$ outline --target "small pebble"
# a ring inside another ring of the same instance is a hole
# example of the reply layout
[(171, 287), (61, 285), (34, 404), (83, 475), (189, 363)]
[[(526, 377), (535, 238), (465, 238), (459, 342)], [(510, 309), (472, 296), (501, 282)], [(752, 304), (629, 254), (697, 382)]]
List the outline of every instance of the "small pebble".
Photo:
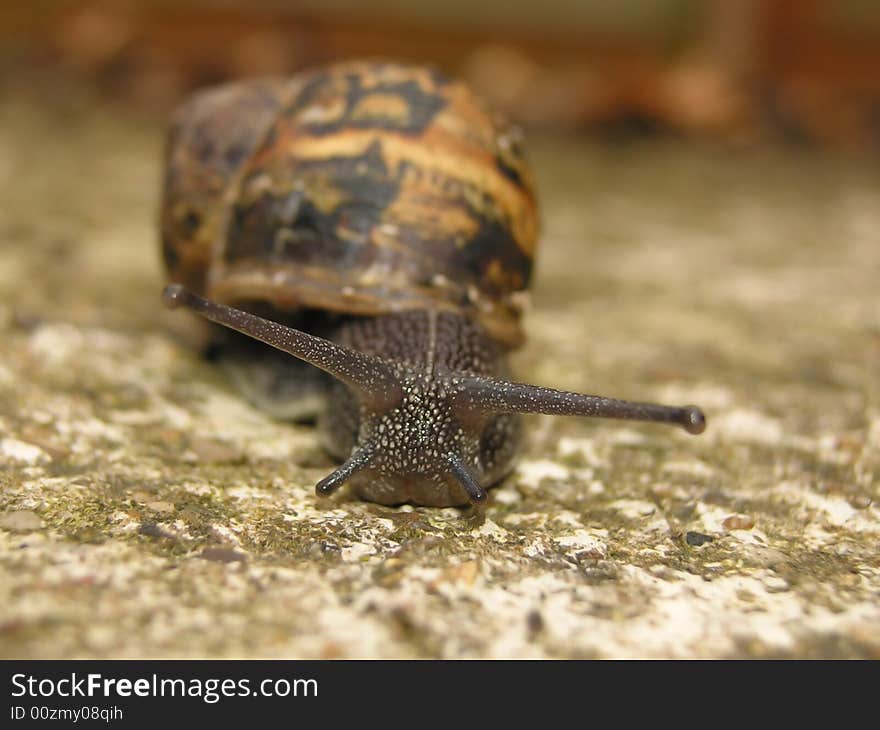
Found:
[(479, 563), (475, 560), (470, 560), (447, 567), (441, 575), (440, 581), (447, 581), (451, 583), (459, 583), (467, 585), (473, 585), (479, 572)]
[(848, 499), (849, 505), (856, 509), (867, 509), (872, 503), (872, 499), (868, 496), (864, 494), (856, 494), (850, 496)]
[(246, 556), (242, 553), (230, 548), (220, 547), (206, 547), (202, 552), (200, 556), (204, 559), (211, 561), (224, 563), (241, 562), (246, 561)]
[(42, 449), (35, 445), (13, 438), (5, 438), (0, 441), (0, 453), (9, 458), (10, 460), (29, 464), (35, 464), (49, 460), (48, 454)]
[(149, 522), (143, 522), (138, 529), (139, 534), (150, 537), (176, 540), (176, 536), (172, 533), (164, 529), (155, 523)]
[(714, 539), (712, 536), (693, 531), (686, 532), (685, 538), (688, 545), (695, 546), (699, 546), (713, 541)]
[(751, 516), (740, 514), (731, 514), (723, 520), (722, 525), (725, 530), (751, 530), (754, 526), (754, 520)]
[(544, 620), (540, 610), (534, 609), (527, 613), (526, 618), (526, 624), (528, 633), (530, 637), (534, 637), (544, 629)]
[(15, 533), (26, 533), (41, 529), (44, 525), (43, 521), (35, 512), (28, 510), (15, 511), (7, 512), (0, 516), (0, 527)]
[(146, 507), (156, 512), (163, 513), (170, 513), (175, 511), (175, 504), (165, 501), (153, 501), (145, 503)]
[(779, 593), (788, 591), (790, 587), (788, 582), (784, 579), (778, 576), (769, 576), (763, 580), (764, 589), (769, 593)]
[(226, 463), (240, 461), (243, 455), (241, 450), (236, 446), (224, 440), (196, 436), (191, 439), (190, 448), (195, 454), (198, 461), (204, 463)]

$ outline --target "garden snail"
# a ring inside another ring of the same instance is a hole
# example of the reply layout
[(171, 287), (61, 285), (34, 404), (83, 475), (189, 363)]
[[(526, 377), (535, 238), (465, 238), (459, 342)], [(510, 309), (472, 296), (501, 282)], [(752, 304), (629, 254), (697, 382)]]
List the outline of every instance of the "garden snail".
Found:
[(516, 131), (490, 114), (465, 86), (424, 67), (355, 61), (306, 72), (289, 79), (228, 84), (196, 95), (179, 110), (169, 136), (162, 211), (163, 253), (172, 282), (162, 294), (167, 306), (190, 308), (208, 319), (293, 356), (295, 361), (270, 349), (248, 352), (241, 337), (220, 347), (221, 354), (235, 362), (251, 398), (283, 416), (303, 416), (315, 408), (316, 392), (324, 404), (317, 418), (323, 446), (342, 464), (316, 485), (318, 495), (328, 495), (347, 482), (362, 498), (381, 503), (444, 506), (484, 503), (488, 489), (511, 470), (521, 442), (520, 413), (610, 417), (674, 423), (695, 434), (704, 430), (705, 418), (697, 407), (668, 407), (553, 390), (506, 380), (506, 353), (521, 343), (520, 310), (529, 281), (537, 235), (537, 215), (532, 183)]

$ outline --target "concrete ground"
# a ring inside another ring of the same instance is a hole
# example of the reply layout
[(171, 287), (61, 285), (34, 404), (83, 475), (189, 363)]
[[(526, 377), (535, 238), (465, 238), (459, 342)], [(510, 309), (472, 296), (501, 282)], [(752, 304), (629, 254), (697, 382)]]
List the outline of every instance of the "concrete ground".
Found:
[(384, 508), (342, 494), (326, 502), (316, 499), (312, 485), (333, 467), (309, 427), (276, 422), (246, 404), (215, 369), (196, 355), (193, 321), (163, 310), (156, 228), (162, 130), (108, 109), (54, 113), (9, 99), (0, 104), (0, 655), (7, 657), (880, 657), (880, 286), (880, 167), (805, 150), (731, 150), (669, 141), (604, 145), (541, 139), (531, 148), (543, 198), (544, 234), (525, 349), (515, 357), (516, 376), (536, 383), (644, 400), (700, 404), (710, 423), (700, 438), (657, 426), (543, 417), (529, 419), (530, 442), (515, 473), (494, 491), (482, 524), (458, 509)]

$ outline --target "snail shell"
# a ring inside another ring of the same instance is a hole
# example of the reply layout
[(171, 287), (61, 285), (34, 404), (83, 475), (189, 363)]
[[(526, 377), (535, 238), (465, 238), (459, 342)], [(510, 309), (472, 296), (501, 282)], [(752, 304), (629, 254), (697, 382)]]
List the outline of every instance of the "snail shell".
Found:
[(172, 279), (210, 298), (229, 303), (262, 300), (281, 310), (322, 309), (364, 316), (430, 308), (457, 312), (476, 319), (497, 342), (514, 347), (523, 341), (520, 316), (532, 270), (539, 223), (531, 174), (522, 154), (519, 131), (491, 114), (466, 86), (423, 67), (373, 62), (350, 62), (302, 73), (290, 79), (234, 83), (198, 94), (179, 110), (170, 133), (162, 211), (163, 253)]

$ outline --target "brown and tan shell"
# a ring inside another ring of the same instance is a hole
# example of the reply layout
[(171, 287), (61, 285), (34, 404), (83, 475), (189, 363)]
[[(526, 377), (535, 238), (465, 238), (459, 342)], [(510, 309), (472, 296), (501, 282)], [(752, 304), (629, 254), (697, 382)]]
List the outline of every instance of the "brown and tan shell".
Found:
[(303, 73), (290, 79), (235, 83), (197, 94), (178, 111), (169, 139), (162, 211), (163, 252), (172, 279), (223, 302), (266, 301), (281, 309), (314, 308), (369, 315), (431, 307), (464, 312), (478, 319), (495, 339), (513, 347), (521, 342), (520, 312), (530, 277), (537, 236), (537, 211), (531, 176), (521, 152), (518, 131), (493, 116), (463, 84), (448, 80), (430, 68), (376, 62), (348, 62)]

